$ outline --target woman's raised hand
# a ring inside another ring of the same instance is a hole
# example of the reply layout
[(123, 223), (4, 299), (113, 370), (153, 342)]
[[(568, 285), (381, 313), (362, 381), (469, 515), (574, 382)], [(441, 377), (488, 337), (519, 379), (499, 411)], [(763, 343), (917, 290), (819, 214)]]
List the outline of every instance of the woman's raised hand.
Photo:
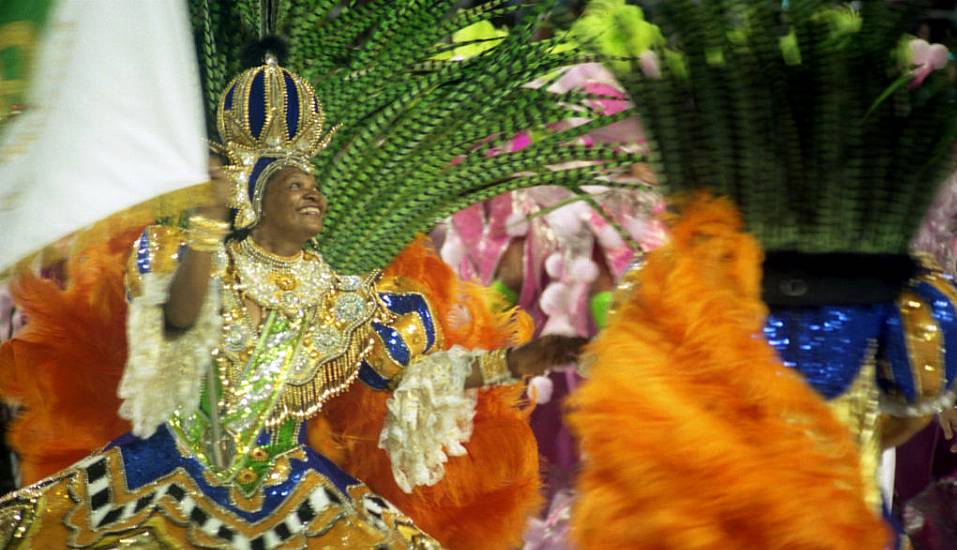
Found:
[(206, 206), (197, 208), (197, 213), (202, 216), (212, 219), (219, 220), (228, 220), (229, 214), (229, 205), (230, 189), (225, 170), (217, 157), (211, 157), (209, 165), (209, 176), (211, 184), (212, 196), (212, 201)]

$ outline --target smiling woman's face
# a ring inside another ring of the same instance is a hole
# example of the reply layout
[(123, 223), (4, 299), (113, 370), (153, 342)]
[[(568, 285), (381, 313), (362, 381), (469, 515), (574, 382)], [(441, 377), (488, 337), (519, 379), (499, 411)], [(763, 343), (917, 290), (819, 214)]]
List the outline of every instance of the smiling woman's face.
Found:
[(319, 190), (315, 177), (294, 167), (287, 167), (274, 174), (267, 183), (262, 202), (262, 214), (260, 224), (270, 232), (274, 231), (292, 238), (300, 238), (304, 241), (313, 237), (321, 231), (323, 218), (326, 208), (326, 200)]

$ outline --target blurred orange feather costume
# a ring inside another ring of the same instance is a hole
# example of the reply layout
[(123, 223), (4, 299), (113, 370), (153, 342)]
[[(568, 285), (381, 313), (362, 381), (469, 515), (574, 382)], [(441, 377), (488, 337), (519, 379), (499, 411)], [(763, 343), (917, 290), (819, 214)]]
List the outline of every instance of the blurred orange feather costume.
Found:
[(672, 225), (671, 243), (649, 254), (645, 268), (631, 275), (634, 289), (621, 300), (610, 327), (591, 344), (594, 363), (591, 377), (573, 398), (571, 422), (587, 459), (579, 483), (580, 494), (573, 516), (573, 536), (581, 548), (618, 549), (622, 548), (702, 550), (719, 549), (881, 549), (889, 534), (877, 515), (865, 503), (858, 451), (847, 430), (834, 417), (823, 400), (792, 370), (785, 368), (760, 333), (766, 310), (760, 298), (762, 252), (756, 240), (744, 233), (741, 217), (729, 201), (700, 196), (684, 206), (681, 218)]
[[(116, 389), (126, 360), (126, 349), (123, 268), (134, 233), (114, 237), (109, 243), (92, 247), (68, 260), (68, 286), (61, 290), (55, 283), (24, 273), (14, 285), (15, 298), (29, 320), (23, 331), (0, 348), (0, 394), (24, 408), (10, 430), (9, 441), (21, 457), (23, 481), (27, 485), (70, 465), (128, 430), (130, 425), (118, 417)], [(355, 382), (347, 393), (330, 402), (309, 424), (308, 443), (389, 500), (445, 546), (466, 549), (506, 548), (519, 544), (527, 517), (540, 507), (538, 462), (534, 439), (527, 422), (529, 407), (521, 408), (521, 385), (495, 387), (480, 392), (467, 456), (449, 458), (442, 481), (432, 487), (419, 487), (409, 495), (400, 490), (394, 480), (387, 454), (377, 446), (389, 395)], [(525, 313), (493, 307), (493, 296), (477, 286), (461, 282), (421, 239), (403, 252), (382, 276), (413, 279), (428, 296), (445, 335), (445, 345), (487, 349), (522, 343), (531, 336), (531, 323)]]

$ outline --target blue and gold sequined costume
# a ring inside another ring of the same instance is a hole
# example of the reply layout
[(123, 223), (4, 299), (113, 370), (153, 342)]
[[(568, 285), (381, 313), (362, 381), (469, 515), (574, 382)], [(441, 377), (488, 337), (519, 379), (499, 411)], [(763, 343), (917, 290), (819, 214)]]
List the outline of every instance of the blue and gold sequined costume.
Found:
[[(304, 420), (290, 417), (267, 429), (265, 416), (254, 404), (235, 416), (235, 426), (226, 418), (231, 456), (217, 469), (208, 456), (207, 410), (202, 408), (191, 415), (175, 415), (145, 440), (129, 433), (66, 471), (10, 496), (4, 503), (5, 534), (11, 544), (21, 537), (35, 547), (63, 542), (72, 547), (110, 547), (122, 544), (155, 545), (160, 548), (196, 547), (217, 548), (296, 548), (317, 543), (338, 547), (438, 548), (438, 543), (414, 527), (410, 519), (306, 444)], [(417, 292), (404, 292), (387, 282), (381, 292), (356, 286), (353, 292), (364, 292), (361, 307), (351, 312), (339, 307), (339, 319), (349, 321), (361, 317), (372, 340), (353, 339), (346, 347), (362, 345), (350, 377), (381, 391), (393, 387), (402, 369), (423, 354), (433, 351), (441, 336), (426, 298)], [(130, 257), (129, 292), (134, 304), (158, 269), (171, 269), (183, 249), (179, 230), (152, 226), (138, 240)], [(253, 386), (239, 393), (244, 399), (257, 392), (276, 390), (291, 393), (297, 388), (280, 380), (293, 372), (268, 372), (271, 362), (252, 360), (246, 382), (257, 379), (267, 385)], [(249, 354), (278, 349), (298, 330), (280, 323), (263, 330), (274, 337), (241, 349)], [(227, 321), (218, 354), (222, 357), (236, 347), (236, 332)], [(352, 302), (353, 291), (345, 291), (331, 301), (331, 307)], [(297, 353), (309, 353), (312, 349), (299, 342)], [(220, 368), (229, 369), (228, 361), (219, 361)], [(258, 402), (271, 402), (263, 394)]]
[[(132, 422), (133, 430), (87, 458), (0, 501), (0, 538), (8, 547), (139, 548), (437, 548), (441, 545), (389, 502), (315, 449), (326, 444), (398, 497), (422, 511), (429, 499), (414, 500), (416, 487), (426, 488), (434, 500), (467, 509), (487, 491), (495, 492), (506, 513), (522, 518), (537, 500), (537, 464), (532, 435), (522, 414), (507, 404), (488, 414), (503, 421), (490, 424), (503, 433), (515, 428), (514, 454), (499, 444), (488, 463), (468, 447), (480, 401), (509, 399), (506, 392), (466, 390), (465, 382), (475, 366), (493, 356), (481, 349), (467, 349), (446, 335), (422, 281), (394, 274), (341, 275), (333, 270), (311, 244), (291, 259), (270, 254), (242, 232), (211, 250), (212, 274), (195, 323), (185, 331), (169, 335), (164, 324), (164, 308), (176, 270), (190, 242), (188, 232), (172, 226), (149, 226), (134, 243), (126, 271), (128, 358), (118, 393), (123, 402), (119, 414)], [(224, 93), (219, 120), (229, 165), (237, 230), (254, 226), (261, 215), (261, 202), (268, 176), (289, 165), (309, 173), (309, 158), (326, 145), (334, 130), (325, 128), (322, 107), (308, 82), (270, 61), (239, 75)], [(456, 279), (440, 270), (420, 276), (439, 278), (448, 303), (456, 299), (463, 331), (478, 314), (484, 326), (474, 332), (511, 339), (512, 316), (495, 317), (486, 302), (457, 295)], [(468, 464), (456, 466), (467, 479), (443, 494), (440, 486), (451, 458), (470, 454)], [(481, 488), (470, 469), (508, 460), (512, 465), (485, 475), (489, 488)], [(324, 409), (345, 399), (383, 407), (327, 413)], [(249, 304), (259, 307), (260, 320), (250, 315)], [(331, 427), (333, 415), (341, 421), (336, 432)], [(468, 345), (483, 345), (477, 336)]]
[(799, 371), (805, 379), (831, 406), (861, 447), (863, 471), (871, 505), (879, 506), (881, 501), (876, 474), (880, 458), (882, 417), (924, 417), (952, 404), (954, 383), (957, 376), (957, 292), (953, 276), (923, 265), (902, 291), (896, 302), (834, 305), (772, 306), (764, 330), (764, 335), (779, 354), (785, 365)]

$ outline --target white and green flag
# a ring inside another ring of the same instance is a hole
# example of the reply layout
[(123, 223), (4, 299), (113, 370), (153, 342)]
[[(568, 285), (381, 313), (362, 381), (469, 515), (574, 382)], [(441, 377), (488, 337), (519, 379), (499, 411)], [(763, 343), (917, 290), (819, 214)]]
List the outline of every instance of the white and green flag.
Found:
[(207, 158), (200, 83), (185, 2), (181, 0), (3, 0), (0, 4), (0, 272), (28, 254), (116, 212), (168, 192), (205, 181)]

